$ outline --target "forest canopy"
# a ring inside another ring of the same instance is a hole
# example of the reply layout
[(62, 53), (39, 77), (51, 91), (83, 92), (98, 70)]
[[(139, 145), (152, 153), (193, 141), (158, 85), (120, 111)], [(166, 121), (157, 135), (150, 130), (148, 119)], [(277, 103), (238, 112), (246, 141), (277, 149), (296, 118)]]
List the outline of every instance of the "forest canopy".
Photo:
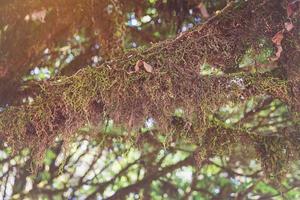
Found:
[(48, 2), (30, 0), (22, 1), (1, 0), (0, 5), (0, 182), (0, 198), (5, 199), (293, 199), (300, 198), (300, 118), (299, 114), (300, 108), (300, 0), (238, 0), (234, 1), (216, 0), (132, 0), (128, 1), (114, 0), (64, 0)]

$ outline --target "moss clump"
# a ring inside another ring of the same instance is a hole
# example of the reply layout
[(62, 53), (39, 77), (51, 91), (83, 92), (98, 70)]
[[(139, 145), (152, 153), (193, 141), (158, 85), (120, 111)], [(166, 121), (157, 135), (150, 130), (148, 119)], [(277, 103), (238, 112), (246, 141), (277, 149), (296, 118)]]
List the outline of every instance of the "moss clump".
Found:
[(256, 144), (255, 146), (258, 155), (262, 164), (262, 167), (267, 176), (271, 178), (274, 178), (279, 181), (288, 170), (288, 165), (290, 161), (291, 153), (290, 149), (288, 145), (288, 140), (275, 136), (259, 136), (254, 139), (254, 140)]
[[(86, 68), (84, 73), (81, 71), (74, 76), (71, 77), (71, 79), (66, 81), (65, 86), (62, 90), (63, 99), (66, 103), (66, 105), (72, 107), (76, 111), (84, 110), (88, 109), (89, 105), (94, 98), (100, 99), (102, 91), (109, 89), (111, 83), (109, 81), (108, 71), (104, 69), (102, 70), (96, 70), (93, 68), (90, 67)], [(73, 84), (68, 84), (69, 80)]]

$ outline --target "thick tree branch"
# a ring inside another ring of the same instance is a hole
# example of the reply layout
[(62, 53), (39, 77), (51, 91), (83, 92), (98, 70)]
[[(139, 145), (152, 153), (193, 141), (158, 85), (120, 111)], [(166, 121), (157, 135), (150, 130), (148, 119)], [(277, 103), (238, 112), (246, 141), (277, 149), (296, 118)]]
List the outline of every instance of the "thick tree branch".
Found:
[(204, 24), (174, 39), (155, 44), (147, 50), (140, 49), (131, 51), (120, 57), (95, 68), (88, 67), (69, 77), (61, 77), (41, 85), (41, 94), (37, 96), (32, 104), (15, 107), (10, 107), (0, 114), (0, 137), (5, 139), (15, 150), (26, 146), (33, 147), (37, 154), (41, 155), (47, 147), (52, 144), (59, 133), (65, 138), (72, 136), (77, 129), (88, 122), (101, 123), (108, 118), (112, 119), (117, 123), (127, 124), (129, 130), (142, 124), (149, 117), (154, 118), (162, 130), (167, 130), (170, 123), (170, 117), (176, 108), (183, 108), (189, 120), (199, 124), (198, 132), (204, 133), (211, 126), (208, 121), (209, 114), (228, 101), (240, 102), (254, 95), (270, 95), (290, 104), (287, 82), (274, 77), (272, 73), (260, 74), (236, 74), (208, 77), (200, 76), (200, 66), (206, 62), (213, 66), (226, 70), (236, 66), (246, 50), (258, 43), (260, 39), (268, 39), (275, 34), (284, 22), (285, 11), (282, 7), (281, 0), (264, 1), (254, 0), (248, 2), (232, 3), (224, 9), (221, 13)]

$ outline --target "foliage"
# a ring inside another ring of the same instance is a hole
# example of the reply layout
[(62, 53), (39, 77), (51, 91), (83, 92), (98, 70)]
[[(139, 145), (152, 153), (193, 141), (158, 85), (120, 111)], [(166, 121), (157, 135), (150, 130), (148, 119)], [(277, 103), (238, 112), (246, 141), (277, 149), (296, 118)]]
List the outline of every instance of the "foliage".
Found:
[[(167, 0), (131, 1), (127, 3), (115, 0), (85, 1), (73, 0), (54, 2), (27, 1), (23, 4), (11, 1), (1, 1), (0, 36), (0, 92), (4, 95), (0, 99), (3, 106), (0, 111), (0, 138), (4, 141), (0, 161), (2, 170), (3, 198), (11, 197), (17, 199), (29, 198), (62, 199), (66, 198), (145, 199), (245, 199), (298, 198), (299, 148), (299, 84), (299, 1), (284, 3), (280, 0), (233, 1), (225, 5), (225, 1)], [(15, 91), (22, 85), (22, 94)], [(18, 52), (15, 47), (21, 44), (22, 48)]]

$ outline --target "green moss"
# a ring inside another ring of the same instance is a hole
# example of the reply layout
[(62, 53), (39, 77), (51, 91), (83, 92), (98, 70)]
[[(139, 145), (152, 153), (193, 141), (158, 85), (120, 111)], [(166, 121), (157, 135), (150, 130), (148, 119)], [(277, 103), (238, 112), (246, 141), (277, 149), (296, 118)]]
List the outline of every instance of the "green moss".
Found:
[(80, 111), (87, 108), (91, 100), (95, 98), (99, 98), (104, 91), (110, 88), (110, 84), (108, 76), (108, 71), (103, 69), (104, 70), (99, 70), (89, 67), (85, 69), (84, 73), (79, 73), (75, 76), (72, 77), (72, 84), (66, 84), (63, 91), (63, 98), (67, 105), (75, 109), (75, 111)]
[(290, 154), (289, 149), (285, 140), (279, 137), (269, 137), (259, 136), (254, 139), (256, 143), (256, 149), (261, 161), (262, 165), (262, 167), (267, 175), (271, 178), (275, 178), (276, 180), (280, 180), (287, 171), (288, 169), (289, 160)]
[[(44, 152), (54, 141), (57, 136), (70, 139), (79, 127), (94, 121), (98, 124), (103, 124), (107, 118), (112, 119), (116, 124), (127, 127), (127, 132), (135, 133), (149, 116), (155, 119), (158, 130), (162, 133), (165, 145), (171, 144), (172, 139), (179, 137), (192, 142), (200, 146), (199, 155), (202, 160), (214, 154), (228, 154), (237, 143), (241, 144), (240, 135), (250, 137), (247, 131), (230, 127), (225, 124), (211, 120), (211, 117), (216, 110), (229, 102), (238, 103), (243, 102), (254, 96), (269, 95), (284, 102), (290, 103), (287, 82), (275, 77), (270, 73), (254, 73), (224, 74), (218, 73), (214, 76), (204, 76), (199, 71), (200, 66), (206, 63), (224, 71), (236, 65), (247, 49), (253, 49), (252, 44), (257, 44), (257, 38), (265, 37), (264, 27), (252, 26), (257, 29), (248, 34), (244, 34), (253, 20), (244, 17), (249, 15), (249, 9), (257, 8), (252, 1), (241, 5), (239, 9), (234, 12), (230, 9), (203, 26), (194, 29), (175, 39), (156, 44), (148, 49), (133, 50), (118, 58), (95, 68), (88, 67), (81, 70), (71, 77), (61, 77), (41, 85), (41, 93), (32, 104), (19, 107), (11, 107), (0, 114), (0, 127), (1, 134), (12, 146), (20, 148), (27, 146), (35, 148), (37, 154)], [(180, 128), (174, 126), (171, 119), (176, 108), (183, 108), (185, 121)], [(268, 19), (263, 18), (267, 13), (258, 11), (253, 14), (258, 21), (256, 23), (268, 24), (273, 28), (272, 13)], [(149, 73), (144, 70), (134, 71), (135, 63), (141, 59), (153, 67), (153, 72)], [(262, 5), (267, 8), (262, 10), (272, 10), (274, 2), (269, 1)], [(263, 62), (270, 53), (266, 48), (261, 57)], [(270, 167), (271, 171), (278, 171), (280, 167)], [(268, 144), (266, 148), (273, 148), (276, 143)], [(235, 24), (236, 28), (228, 28), (228, 24)], [(128, 141), (132, 141), (133, 136), (128, 133)], [(101, 142), (108, 141), (107, 137), (102, 136)], [(277, 159), (281, 159), (283, 154), (279, 153)], [(280, 145), (275, 148), (279, 149)]]

